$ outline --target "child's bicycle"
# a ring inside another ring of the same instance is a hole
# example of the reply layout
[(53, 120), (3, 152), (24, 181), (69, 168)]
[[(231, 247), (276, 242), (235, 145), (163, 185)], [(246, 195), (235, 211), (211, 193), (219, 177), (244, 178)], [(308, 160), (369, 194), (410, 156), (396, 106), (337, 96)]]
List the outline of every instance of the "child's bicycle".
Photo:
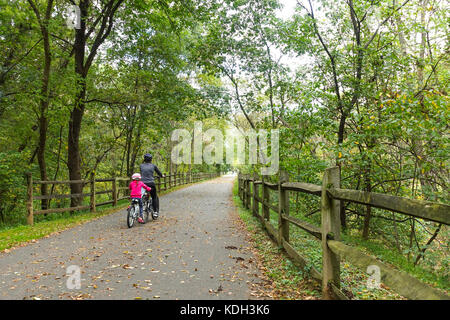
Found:
[[(138, 199), (131, 199), (131, 203), (129, 207), (127, 209), (127, 224), (128, 228), (132, 228), (137, 220), (139, 216), (140, 209), (139, 207), (139, 203)], [(147, 223), (149, 219), (149, 212), (146, 208), (143, 202), (143, 217), (144, 223)]]
[[(152, 203), (152, 199), (147, 191), (142, 197), (143, 211), (143, 219), (146, 224), (149, 220), (149, 216), (151, 215), (153, 220), (155, 220), (159, 217), (155, 213), (153, 209)], [(136, 199), (132, 199), (130, 206), (127, 209), (127, 224), (129, 228), (133, 227), (139, 216), (140, 209), (139, 206), (139, 201)]]

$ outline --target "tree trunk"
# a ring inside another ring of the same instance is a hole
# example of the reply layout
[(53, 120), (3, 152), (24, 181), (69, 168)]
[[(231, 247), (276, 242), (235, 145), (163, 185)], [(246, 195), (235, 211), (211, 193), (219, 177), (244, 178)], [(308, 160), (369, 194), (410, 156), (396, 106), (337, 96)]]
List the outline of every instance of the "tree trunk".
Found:
[[(48, 180), (47, 173), (45, 153), (47, 136), (48, 122), (47, 115), (46, 115), (49, 105), (49, 86), (51, 62), (50, 44), (48, 31), (46, 27), (42, 27), (42, 32), (44, 43), (44, 69), (42, 81), (39, 126), (39, 145), (37, 155), (40, 171), (40, 176), (42, 181)], [(46, 196), (48, 193), (47, 188), (48, 184), (41, 184), (41, 195)], [(48, 208), (48, 199), (41, 199), (41, 207), (43, 211)], [(50, 6), (52, 5), (51, 1), (47, 4)]]
[[(46, 107), (41, 106), (41, 114), (39, 124), (40, 122), (39, 139), (39, 144), (37, 153), (37, 157), (40, 171), (40, 177), (42, 181), (48, 180), (47, 176), (47, 172), (45, 154), (46, 143), (47, 133), (47, 128), (48, 124), (45, 114)], [(41, 195), (44, 196), (48, 194), (47, 184), (41, 184)], [(41, 199), (41, 206), (42, 210), (48, 209), (48, 199)]]
[[(68, 144), (68, 160), (67, 162), (70, 180), (81, 180), (81, 159), (79, 146), (79, 142), (82, 120), (85, 108), (86, 86), (86, 81), (87, 71), (85, 67), (86, 25), (86, 20), (88, 13), (89, 1), (80, 0), (80, 6), (81, 21), (80, 28), (75, 30), (74, 56), (75, 64), (75, 72), (78, 77), (76, 83), (77, 93), (73, 110), (71, 112), (69, 121)], [(70, 184), (71, 194), (82, 193), (83, 185), (81, 184)], [(71, 198), (71, 205), (72, 207), (81, 205), (82, 199), (81, 197)]]
[[(363, 239), (367, 240), (369, 236), (372, 207), (370, 206), (366, 206), (366, 212), (364, 220), (363, 230), (362, 235)], [(367, 192), (372, 192), (371, 179), (370, 175), (371, 173), (371, 166), (370, 164), (365, 168), (367, 168), (364, 173), (365, 177), (365, 188)]]
[[(68, 161), (67, 161), (69, 173), (69, 180), (82, 180), (81, 169), (81, 159), (80, 155), (79, 142), (81, 127), (85, 106), (84, 102), (86, 89), (84, 81), (81, 81), (81, 88), (77, 100), (76, 106), (71, 113), (69, 122), (68, 145)], [(79, 183), (70, 185), (71, 194), (82, 193), (83, 185)], [(71, 205), (72, 207), (81, 205), (82, 199), (81, 197), (71, 198)]]
[[(28, 2), (34, 12), (39, 25), (43, 41), (44, 49), (44, 62), (40, 95), (39, 130), (39, 142), (37, 150), (37, 155), (40, 172), (40, 177), (43, 181), (47, 180), (47, 172), (45, 154), (48, 124), (48, 120), (46, 115), (49, 105), (49, 86), (51, 62), (50, 40), (49, 37), (48, 26), (53, 7), (53, 0), (48, 0), (47, 2), (45, 14), (43, 18), (40, 12), (34, 1), (28, 0)], [(46, 184), (41, 184), (41, 195), (46, 196), (48, 193)], [(48, 206), (48, 199), (41, 199), (41, 207), (44, 211)]]

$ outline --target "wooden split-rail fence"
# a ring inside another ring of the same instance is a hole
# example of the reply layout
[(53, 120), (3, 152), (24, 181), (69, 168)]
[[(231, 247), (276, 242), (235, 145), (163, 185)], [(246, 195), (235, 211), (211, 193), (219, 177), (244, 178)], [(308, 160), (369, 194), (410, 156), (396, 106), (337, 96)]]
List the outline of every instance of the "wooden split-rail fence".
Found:
[[(129, 194), (128, 185), (132, 178), (118, 177), (102, 179), (96, 179), (95, 174), (91, 174), (90, 180), (45, 181), (33, 180), (31, 173), (27, 173), (27, 223), (32, 225), (34, 221), (34, 215), (66, 212), (70, 211), (89, 210), (94, 213), (97, 207), (110, 204), (116, 206), (118, 201), (129, 198)], [(217, 177), (220, 173), (194, 173), (177, 173), (164, 175), (163, 178), (156, 177), (155, 184), (158, 192), (168, 190), (174, 187)], [(52, 185), (61, 185), (82, 184), (83, 188), (89, 185), (89, 192), (77, 194), (61, 194), (39, 195), (34, 195), (34, 186), (43, 184)], [(78, 198), (85, 198), (90, 197), (89, 203), (80, 206), (74, 207), (50, 208), (42, 210), (34, 210), (34, 201), (39, 200)], [(98, 183), (111, 183), (111, 189), (98, 191)], [(109, 200), (98, 203), (96, 202), (97, 196), (107, 194), (111, 195)]]
[[(340, 175), (338, 166), (326, 169), (323, 176), (322, 185), (298, 182), (290, 182), (288, 175), (284, 172), (280, 173), (278, 183), (271, 183), (264, 180), (264, 175), (260, 178), (256, 175), (238, 174), (238, 184), (239, 196), (245, 208), (250, 209), (254, 215), (258, 217), (267, 232), (290, 257), (314, 279), (322, 284), (322, 298), (327, 299), (349, 299), (340, 289), (340, 260), (343, 258), (366, 271), (369, 266), (378, 266), (380, 273), (380, 281), (391, 288), (400, 295), (409, 299), (430, 300), (450, 299), (447, 294), (420, 281), (411, 275), (393, 268), (375, 258), (365, 254), (358, 249), (344, 244), (341, 240), (340, 201), (346, 201), (383, 209), (414, 217), (447, 225), (450, 225), (450, 206), (443, 204), (417, 200), (377, 193), (346, 189), (340, 188)], [(321, 197), (321, 227), (316, 226), (289, 214), (289, 192), (298, 192), (310, 194)], [(291, 224), (309, 233), (316, 239), (321, 242), (322, 254), (322, 273), (312, 266), (291, 244), (290, 237), (290, 228)], [(276, 211), (278, 218), (277, 228), (270, 222), (270, 210)], [(278, 206), (271, 204), (270, 189), (278, 193)], [(262, 188), (261, 197), (259, 188)]]

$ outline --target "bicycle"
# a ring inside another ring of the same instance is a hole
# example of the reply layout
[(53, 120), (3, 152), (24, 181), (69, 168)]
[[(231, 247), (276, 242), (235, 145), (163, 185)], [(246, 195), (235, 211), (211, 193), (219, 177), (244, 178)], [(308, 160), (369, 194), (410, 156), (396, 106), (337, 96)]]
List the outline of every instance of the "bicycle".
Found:
[[(139, 216), (140, 209), (139, 207), (139, 203), (138, 199), (133, 198), (131, 202), (131, 204), (127, 209), (127, 224), (128, 228), (132, 228), (134, 225)], [(143, 212), (144, 223), (147, 223), (149, 220), (149, 211), (145, 209), (145, 206)]]
[[(143, 203), (144, 217), (146, 214), (146, 219), (148, 219), (149, 215), (150, 213), (151, 215), (153, 220), (156, 220), (158, 217), (158, 215), (156, 215), (153, 209), (152, 200), (151, 196), (150, 196), (149, 192), (145, 192), (145, 193), (142, 199)], [(148, 221), (146, 220), (145, 220), (146, 222)]]

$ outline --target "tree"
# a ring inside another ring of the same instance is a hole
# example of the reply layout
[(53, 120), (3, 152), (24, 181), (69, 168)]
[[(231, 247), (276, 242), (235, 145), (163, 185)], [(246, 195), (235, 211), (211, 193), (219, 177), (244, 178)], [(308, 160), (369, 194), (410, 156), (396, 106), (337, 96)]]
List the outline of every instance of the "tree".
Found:
[[(123, 4), (124, 0), (111, 0), (101, 3), (98, 9), (97, 4), (90, 0), (80, 0), (80, 28), (75, 30), (74, 54), (75, 72), (77, 77), (75, 85), (77, 89), (74, 105), (70, 114), (68, 140), (68, 153), (67, 162), (70, 180), (82, 180), (81, 169), (80, 148), (79, 143), (82, 121), (86, 105), (86, 97), (87, 79), (89, 71), (100, 47), (105, 41), (111, 32), (114, 24), (116, 14), (119, 8)], [(71, 194), (82, 194), (82, 184), (79, 183), (75, 184), (71, 184)], [(71, 202), (71, 206), (75, 207), (81, 205), (82, 197), (74, 197)], [(89, 26), (87, 22), (92, 22)]]
[[(40, 171), (40, 176), (42, 181), (47, 181), (47, 167), (45, 158), (48, 124), (47, 111), (49, 107), (50, 99), (49, 89), (50, 77), (50, 71), (52, 59), (51, 55), (49, 25), (53, 7), (53, 0), (48, 0), (46, 6), (45, 13), (43, 16), (36, 4), (33, 0), (27, 0), (32, 9), (37, 19), (42, 37), (44, 50), (43, 63), (42, 83), (40, 93), (39, 128), (39, 142), (37, 155)], [(47, 184), (41, 184), (41, 193), (43, 196), (47, 195)], [(47, 199), (42, 199), (42, 209), (47, 209)]]

